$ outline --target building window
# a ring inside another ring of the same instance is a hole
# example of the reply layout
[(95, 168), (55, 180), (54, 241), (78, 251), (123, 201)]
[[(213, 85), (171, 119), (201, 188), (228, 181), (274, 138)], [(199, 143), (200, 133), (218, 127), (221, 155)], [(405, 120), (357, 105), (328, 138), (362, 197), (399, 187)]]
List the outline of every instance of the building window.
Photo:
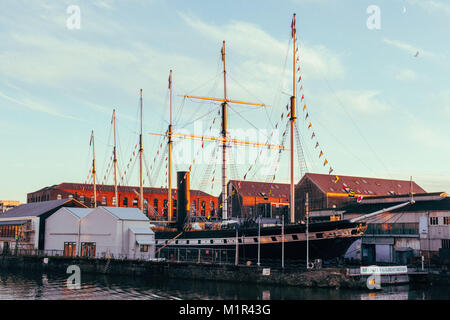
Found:
[(74, 242), (64, 242), (64, 256), (69, 257), (75, 257), (76, 255), (76, 243)]
[(444, 217), (443, 220), (444, 225), (450, 225), (450, 217)]
[(74, 198), (73, 197), (73, 195), (71, 194), (67, 197), (70, 199)]
[(138, 200), (139, 199), (135, 198), (133, 200), (133, 206), (136, 206), (137, 208), (138, 204)]
[(123, 202), (123, 206), (127, 207), (128, 205), (128, 198), (126, 197), (124, 197)]
[(156, 197), (153, 202), (153, 206), (156, 213), (157, 215), (158, 213), (158, 200)]
[(103, 196), (102, 199), (102, 205), (106, 206), (107, 204), (107, 200), (106, 196)]
[(85, 242), (81, 243), (81, 256), (84, 257), (95, 257), (96, 255), (96, 243), (94, 242)]
[(149, 246), (150, 245), (140, 245), (140, 252), (148, 252)]
[(202, 201), (201, 204), (201, 214), (204, 215), (205, 215), (206, 202), (204, 201)]
[(439, 221), (438, 217), (430, 217), (430, 225), (438, 225), (438, 219)]
[(85, 197), (84, 196), (80, 196), (80, 202), (83, 203), (84, 203)]
[(116, 197), (113, 197), (112, 200), (112, 205), (115, 206), (116, 206)]
[(164, 200), (163, 201), (163, 214), (166, 215), (167, 215), (168, 209), (168, 200), (166, 199)]
[(450, 249), (450, 239), (442, 239), (442, 248), (445, 249)]
[(57, 200), (61, 200), (62, 199), (62, 195), (61, 194), (57, 194)]

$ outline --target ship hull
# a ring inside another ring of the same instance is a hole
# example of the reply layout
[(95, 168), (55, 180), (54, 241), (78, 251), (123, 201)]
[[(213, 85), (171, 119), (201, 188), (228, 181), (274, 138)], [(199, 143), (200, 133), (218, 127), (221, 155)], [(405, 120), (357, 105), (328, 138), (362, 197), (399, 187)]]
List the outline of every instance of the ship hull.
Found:
[(281, 260), (283, 255), (285, 260), (306, 260), (307, 252), (307, 242), (309, 247), (309, 260), (315, 259), (330, 260), (343, 257), (352, 243), (361, 237), (365, 229), (364, 225), (343, 221), (310, 224), (308, 232), (308, 242), (306, 238), (306, 226), (298, 224), (294, 225), (287, 225), (283, 228), (279, 226), (261, 228), (259, 232), (257, 227), (249, 228), (241, 228), (237, 230), (218, 230), (186, 231), (180, 234), (176, 232), (155, 232), (156, 247), (168, 250), (176, 248), (185, 249), (213, 249), (238, 250), (239, 258), (246, 260), (255, 260), (259, 257), (261, 261)]

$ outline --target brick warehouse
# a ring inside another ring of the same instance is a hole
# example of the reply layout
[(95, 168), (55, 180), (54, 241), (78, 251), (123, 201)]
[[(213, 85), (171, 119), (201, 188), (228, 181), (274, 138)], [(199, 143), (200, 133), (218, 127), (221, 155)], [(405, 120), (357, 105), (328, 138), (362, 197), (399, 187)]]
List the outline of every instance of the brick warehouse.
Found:
[[(289, 203), (289, 184), (279, 183), (271, 183), (251, 181), (230, 180), (228, 183), (228, 193), (231, 197), (231, 217), (237, 217), (246, 218), (258, 216), (269, 218), (274, 218), (279, 217), (283, 209), (287, 212), (287, 210)], [(219, 201), (222, 199), (219, 196)]]
[[(412, 191), (414, 193), (425, 193), (427, 192), (413, 181), (362, 177), (306, 173), (295, 187), (295, 217), (297, 221), (302, 219), (305, 214), (305, 194), (308, 193), (309, 199), (309, 208), (313, 210), (317, 209), (336, 208), (350, 202), (356, 202), (358, 194), (365, 198), (376, 196), (403, 195), (408, 194)], [(343, 188), (344, 184), (349, 188), (346, 192)], [(353, 193), (348, 192), (350, 189)]]
[[(89, 207), (93, 207), (94, 198), (93, 195), (93, 184), (71, 183), (61, 183), (61, 184), (50, 186), (27, 194), (27, 203), (61, 199), (68, 198), (74, 198)], [(163, 188), (144, 187), (144, 213), (152, 218), (159, 219), (167, 218), (168, 202), (168, 194), (167, 189)], [(217, 198), (200, 190), (190, 190), (191, 204), (191, 208), (194, 215), (199, 216), (206, 216), (217, 217)], [(127, 186), (118, 186), (118, 205), (121, 207), (140, 207), (139, 200), (139, 187)], [(97, 190), (97, 206), (115, 206), (115, 194), (113, 185), (104, 185), (100, 184), (96, 186)], [(173, 188), (173, 216), (176, 217), (177, 195), (177, 190)]]

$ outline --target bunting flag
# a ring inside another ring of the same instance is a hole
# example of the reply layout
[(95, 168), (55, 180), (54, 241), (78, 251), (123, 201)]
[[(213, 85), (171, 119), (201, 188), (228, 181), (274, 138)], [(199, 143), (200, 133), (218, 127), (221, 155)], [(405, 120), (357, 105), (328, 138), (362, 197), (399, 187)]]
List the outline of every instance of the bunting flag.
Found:
[(244, 175), (244, 181), (246, 179), (247, 173)]
[(332, 167), (330, 167), (329, 172), (330, 175), (333, 171)]
[(309, 123), (308, 128), (309, 129), (312, 125), (313, 124)]
[(303, 108), (303, 111), (306, 110), (307, 106), (306, 108), (306, 103)]
[(281, 114), (281, 119), (283, 119), (284, 113)]
[(301, 71), (300, 70), (300, 66), (298, 66), (297, 72)]
[(289, 110), (289, 104), (286, 105), (286, 110)]
[(319, 143), (317, 141), (315, 147), (316, 149), (319, 145)]
[(323, 166), (324, 164), (324, 166), (328, 163), (327, 159), (325, 159)]
[(301, 85), (299, 89), (301, 92), (303, 90), (303, 86)]
[(362, 195), (358, 195), (357, 202), (359, 203), (363, 200), (363, 196)]
[(319, 158), (324, 154), (322, 153), (324, 152), (320, 151)]
[(289, 112), (286, 117), (287, 119), (290, 115), (290, 112)]
[(302, 95), (301, 99), (301, 103), (303, 101), (304, 97), (304, 95)]
[(311, 137), (312, 140), (315, 136), (315, 134), (314, 131)]
[(301, 80), (301, 76), (300, 74), (298, 81), (299, 83)]
[(309, 113), (307, 113), (305, 117), (305, 121), (309, 116)]

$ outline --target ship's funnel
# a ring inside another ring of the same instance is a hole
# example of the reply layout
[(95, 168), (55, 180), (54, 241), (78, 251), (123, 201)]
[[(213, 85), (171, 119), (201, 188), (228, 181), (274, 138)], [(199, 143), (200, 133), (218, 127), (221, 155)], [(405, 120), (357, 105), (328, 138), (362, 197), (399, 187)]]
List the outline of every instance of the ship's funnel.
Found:
[(177, 227), (180, 231), (184, 229), (185, 224), (188, 219), (188, 217), (190, 210), (190, 172), (186, 171), (177, 172)]

